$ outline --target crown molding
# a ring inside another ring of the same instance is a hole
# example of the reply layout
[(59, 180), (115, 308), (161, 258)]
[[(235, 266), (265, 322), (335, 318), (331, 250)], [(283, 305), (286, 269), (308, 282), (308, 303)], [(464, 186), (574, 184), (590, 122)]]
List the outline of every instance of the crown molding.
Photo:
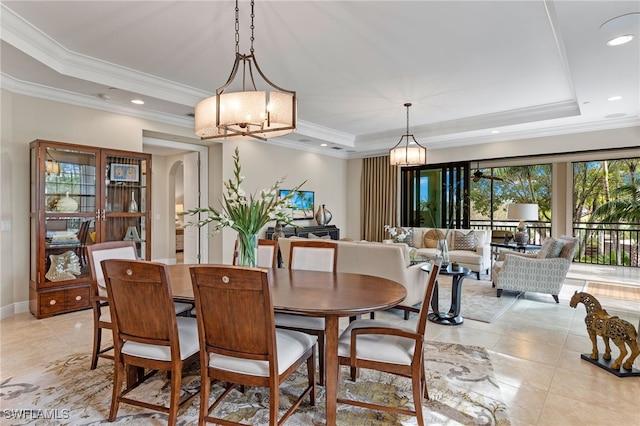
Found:
[(133, 92), (143, 93), (148, 96), (192, 107), (202, 99), (211, 96), (209, 92), (174, 82), (74, 52), (61, 45), (43, 33), (3, 4), (0, 4), (0, 15), (2, 26), (0, 38), (30, 56), (61, 74)]
[(116, 114), (151, 120), (182, 127), (193, 128), (194, 123), (193, 118), (174, 115), (161, 112), (129, 107), (124, 105), (102, 100), (92, 96), (80, 94), (33, 83), (19, 80), (3, 73), (0, 76), (0, 88), (19, 94), (64, 103), (108, 112)]

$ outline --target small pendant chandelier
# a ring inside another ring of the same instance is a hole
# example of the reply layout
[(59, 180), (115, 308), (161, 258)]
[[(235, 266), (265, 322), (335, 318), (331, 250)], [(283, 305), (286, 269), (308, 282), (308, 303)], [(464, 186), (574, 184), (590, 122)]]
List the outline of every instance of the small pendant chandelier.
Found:
[[(406, 134), (402, 136), (399, 142), (389, 151), (390, 165), (401, 166), (415, 166), (427, 164), (427, 150), (417, 142), (413, 135), (409, 133), (409, 108), (413, 105), (410, 103), (405, 103), (404, 105), (407, 109), (407, 127)], [(410, 137), (413, 141), (410, 144)]]
[[(202, 140), (238, 136), (247, 136), (263, 140), (269, 137), (281, 136), (292, 132), (296, 129), (297, 109), (297, 100), (295, 91), (283, 89), (272, 83), (263, 73), (259, 67), (255, 57), (253, 44), (254, 38), (254, 0), (251, 1), (251, 46), (249, 55), (239, 54), (239, 13), (238, 0), (236, 0), (235, 15), (235, 59), (230, 76), (226, 83), (216, 90), (216, 95), (200, 101), (195, 108), (195, 132)], [(242, 70), (242, 91), (230, 92), (226, 91), (233, 81), (240, 67)], [(254, 80), (253, 68), (270, 88), (266, 91), (259, 91)]]

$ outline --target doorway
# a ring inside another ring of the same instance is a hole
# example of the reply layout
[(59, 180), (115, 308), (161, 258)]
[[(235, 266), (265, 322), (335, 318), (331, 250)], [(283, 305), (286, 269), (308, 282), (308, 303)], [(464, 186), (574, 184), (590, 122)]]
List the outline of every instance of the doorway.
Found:
[(178, 263), (208, 263), (207, 229), (193, 226), (184, 226), (187, 219), (176, 215), (180, 209), (184, 211), (202, 206), (208, 206), (208, 147), (200, 145), (161, 139), (154, 137), (143, 137), (143, 151), (152, 154), (153, 191), (152, 204), (154, 211), (152, 259), (169, 264)]

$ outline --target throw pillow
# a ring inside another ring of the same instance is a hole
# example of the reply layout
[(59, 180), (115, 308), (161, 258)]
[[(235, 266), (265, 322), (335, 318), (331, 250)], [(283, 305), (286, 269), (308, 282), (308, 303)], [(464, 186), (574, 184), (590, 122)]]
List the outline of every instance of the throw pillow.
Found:
[(400, 228), (399, 231), (399, 235), (403, 235), (405, 237), (403, 238), (396, 238), (396, 242), (401, 242), (406, 244), (410, 247), (414, 247), (413, 238), (413, 228)]
[(466, 234), (460, 231), (455, 231), (454, 248), (455, 250), (459, 250), (476, 251), (476, 240), (475, 235), (473, 231), (471, 231)]
[(425, 248), (437, 248), (439, 240), (444, 239), (444, 233), (436, 229), (432, 229), (424, 233), (423, 239), (423, 243)]
[(579, 239), (564, 235), (559, 238), (565, 243), (558, 257), (569, 259), (571, 262), (573, 259), (577, 245), (578, 240)]
[(538, 253), (538, 258), (542, 259), (543, 258), (547, 258), (552, 245), (553, 245), (555, 239), (551, 237), (547, 237), (549, 238), (545, 238), (542, 242), (540, 251)]
[(554, 239), (553, 243), (552, 244), (547, 257), (552, 258), (559, 257), (559, 256), (565, 245), (563, 241)]
[(311, 239), (331, 239), (330, 235), (319, 236), (314, 234), (310, 232), (308, 235), (308, 238)]

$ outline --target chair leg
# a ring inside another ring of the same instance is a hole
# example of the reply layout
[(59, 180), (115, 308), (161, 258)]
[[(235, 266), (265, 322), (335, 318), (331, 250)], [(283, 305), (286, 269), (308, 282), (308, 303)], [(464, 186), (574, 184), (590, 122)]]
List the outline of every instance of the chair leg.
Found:
[(270, 389), (269, 415), (269, 426), (278, 426), (279, 406), (279, 386), (271, 386)]
[(480, 271), (478, 271), (476, 272), (477, 278), (477, 280), (480, 280)]
[(413, 391), (414, 407), (417, 419), (418, 426), (423, 426), (424, 422), (422, 410), (423, 388), (423, 384), (422, 377), (412, 377), (412, 385)]
[(497, 289), (497, 296), (498, 298), (501, 297), (502, 291), (502, 289)]
[(324, 332), (318, 335), (318, 350), (319, 354), (318, 358), (319, 362), (319, 384), (324, 387), (325, 384), (325, 377), (326, 379), (325, 372), (325, 336)]
[(559, 304), (559, 300), (558, 295), (552, 295), (552, 296), (557, 304), (558, 302)]
[(421, 380), (423, 388), (424, 396), (425, 399), (427, 400), (431, 399), (429, 397), (426, 380), (426, 369), (424, 365), (423, 364), (423, 368)]
[(309, 396), (310, 398), (310, 405), (315, 406), (316, 399), (315, 388), (315, 376), (316, 354), (316, 348), (314, 348), (313, 353), (307, 360), (307, 373), (309, 385), (311, 388)]
[(171, 385), (169, 405), (169, 412), (168, 425), (172, 426), (176, 424), (177, 420), (177, 416), (178, 410), (180, 403), (181, 379), (182, 374), (181, 367), (175, 368), (171, 371)]
[[(102, 333), (102, 329), (98, 325), (98, 321), (94, 319), (94, 327), (93, 346), (91, 362), (90, 369), (93, 370), (97, 367), (98, 357), (100, 349)], [(95, 312), (94, 317), (95, 319)]]
[(109, 422), (113, 422), (116, 418), (119, 406), (119, 399), (122, 388), (124, 376), (124, 366), (120, 359), (115, 358), (114, 361), (114, 380), (111, 405), (108, 420)]
[(200, 404), (198, 426), (204, 426), (206, 423), (205, 419), (209, 414), (209, 398), (210, 394), (211, 380), (208, 376), (206, 368), (205, 367), (201, 373)]

